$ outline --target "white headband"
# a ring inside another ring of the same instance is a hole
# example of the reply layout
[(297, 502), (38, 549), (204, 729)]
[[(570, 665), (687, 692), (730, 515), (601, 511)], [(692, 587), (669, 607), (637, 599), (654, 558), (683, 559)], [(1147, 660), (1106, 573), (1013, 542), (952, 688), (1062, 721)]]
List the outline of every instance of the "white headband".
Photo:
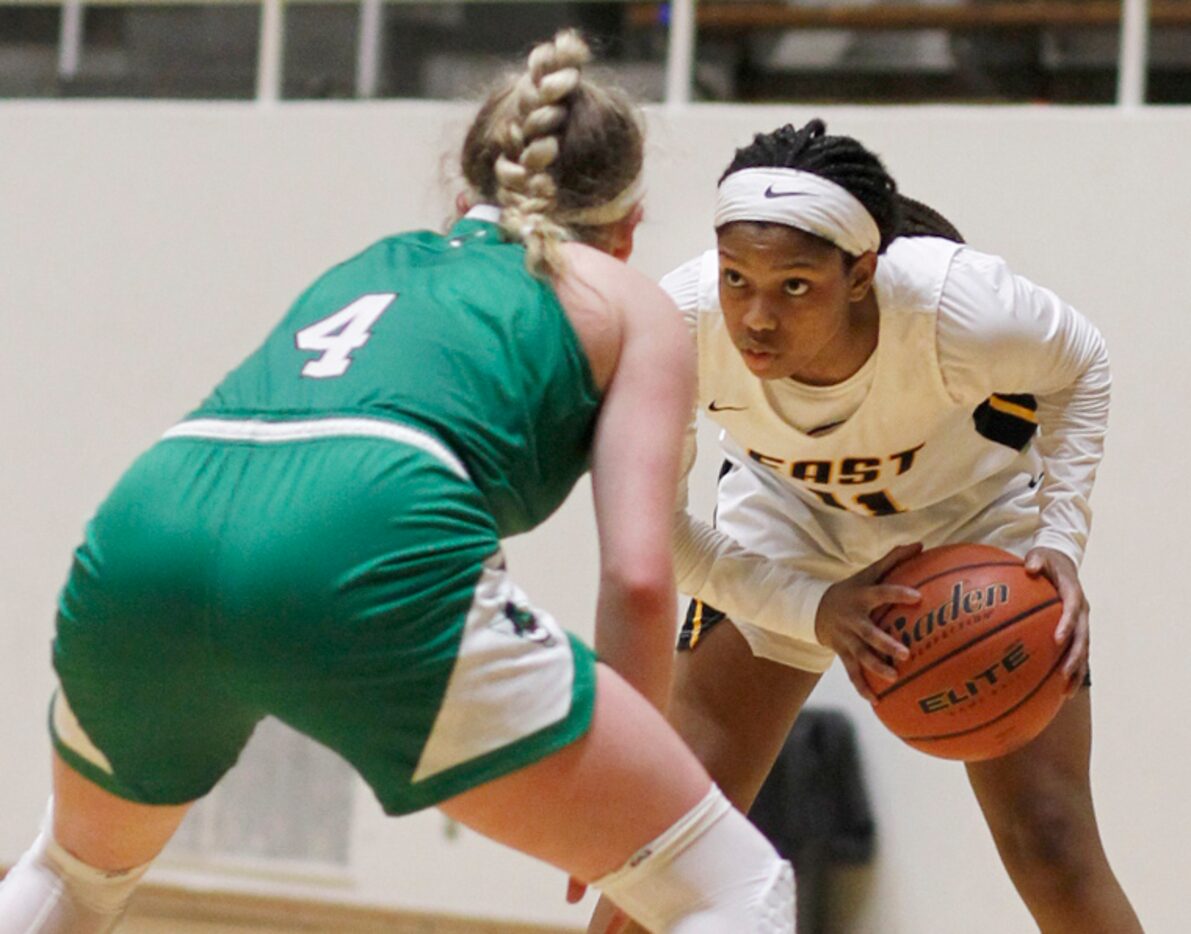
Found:
[(757, 221), (778, 223), (806, 231), (829, 241), (845, 252), (855, 256), (879, 249), (881, 238), (879, 229), (873, 217), (858, 199), (842, 187), (813, 173), (788, 168), (749, 168), (730, 174), (719, 186), (714, 220), (715, 228), (736, 221)]
[[(618, 195), (611, 200), (602, 204), (569, 212), (563, 212), (555, 215), (556, 220), (565, 225), (594, 226), (601, 226), (620, 220), (628, 215), (633, 206), (642, 200), (645, 191), (643, 179), (638, 177)], [(484, 203), (479, 195), (469, 190), (467, 197), (473, 204), (465, 216), (495, 223), (500, 221), (500, 207)]]
[(567, 225), (590, 226), (600, 226), (616, 222), (627, 216), (631, 209), (644, 197), (644, 183), (642, 178), (639, 176), (614, 198), (602, 204), (568, 212), (562, 212), (556, 215), (557, 220)]

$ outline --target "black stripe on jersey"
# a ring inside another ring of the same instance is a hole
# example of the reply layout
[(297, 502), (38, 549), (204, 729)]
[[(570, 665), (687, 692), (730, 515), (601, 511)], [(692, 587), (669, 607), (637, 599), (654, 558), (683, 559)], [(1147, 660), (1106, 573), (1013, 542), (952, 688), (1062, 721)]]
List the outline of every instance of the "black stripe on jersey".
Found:
[[(677, 647), (680, 652), (692, 650), (706, 631), (726, 618), (724, 613), (696, 598), (690, 600), (685, 620), (680, 630)], [(717, 477), (717, 488), (724, 478), (737, 469), (738, 465), (727, 459), (723, 459)], [(715, 525), (715, 511), (713, 513), (712, 525)]]
[(973, 411), (973, 420), (976, 431), (985, 438), (1020, 451), (1027, 447), (1039, 427), (1036, 418), (1037, 402), (1034, 396), (1029, 394), (997, 394), (990, 396)]
[(712, 522), (714, 528), (718, 512), (718, 489), (725, 477), (737, 469), (738, 465), (727, 459), (723, 459), (717, 477), (717, 506), (713, 509)]

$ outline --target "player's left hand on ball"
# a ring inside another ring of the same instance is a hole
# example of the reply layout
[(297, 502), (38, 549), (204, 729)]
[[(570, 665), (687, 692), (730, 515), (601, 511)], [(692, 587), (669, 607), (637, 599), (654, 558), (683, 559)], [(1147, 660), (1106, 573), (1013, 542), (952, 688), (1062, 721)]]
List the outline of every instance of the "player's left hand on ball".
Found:
[(897, 671), (887, 659), (904, 660), (909, 656), (909, 649), (873, 623), (872, 616), (879, 608), (889, 605), (914, 605), (922, 598), (917, 590), (899, 585), (881, 583), (881, 578), (900, 562), (919, 553), (923, 547), (919, 544), (897, 546), (879, 560), (846, 579), (835, 583), (823, 594), (816, 616), (815, 629), (818, 641), (836, 652), (856, 690), (871, 703), (877, 702), (862, 673), (864, 667), (880, 678), (891, 682), (897, 678)]
[(1063, 552), (1047, 547), (1035, 547), (1028, 552), (1025, 559), (1026, 572), (1034, 576), (1042, 573), (1055, 587), (1062, 602), (1063, 611), (1054, 635), (1056, 643), (1063, 644), (1070, 638), (1070, 644), (1062, 663), (1062, 672), (1067, 681), (1065, 692), (1067, 697), (1073, 696), (1082, 686), (1086, 674), (1090, 642), (1089, 605), (1078, 577), (1078, 570), (1073, 560)]

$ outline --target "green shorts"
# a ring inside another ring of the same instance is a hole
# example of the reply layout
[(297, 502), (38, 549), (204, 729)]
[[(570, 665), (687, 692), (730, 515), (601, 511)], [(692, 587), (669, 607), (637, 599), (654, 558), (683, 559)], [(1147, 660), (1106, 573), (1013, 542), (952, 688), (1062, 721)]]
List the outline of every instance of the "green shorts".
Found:
[(258, 721), (270, 714), (339, 753), (356, 768), (391, 815), (418, 810), (544, 757), (587, 732), (594, 700), (594, 659), (590, 650), (529, 603), (504, 572), (496, 531), (479, 491), (441, 460), (415, 447), (378, 437), (332, 437), (283, 443), (177, 438), (160, 441), (130, 468), (90, 523), (61, 596), (53, 659), (61, 683), (49, 719), (56, 749), (76, 770), (120, 797), (149, 804), (178, 804), (202, 797), (235, 762)]

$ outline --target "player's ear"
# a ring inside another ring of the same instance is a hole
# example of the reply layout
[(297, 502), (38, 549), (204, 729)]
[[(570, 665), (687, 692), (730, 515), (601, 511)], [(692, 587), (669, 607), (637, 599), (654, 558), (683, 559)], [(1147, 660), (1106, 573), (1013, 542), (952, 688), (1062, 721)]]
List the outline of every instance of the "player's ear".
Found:
[(867, 296), (872, 287), (877, 265), (877, 253), (869, 251), (856, 258), (848, 270), (849, 299), (853, 302), (859, 302)]
[(468, 192), (464, 191), (460, 191), (456, 196), (455, 201), (455, 208), (459, 217), (463, 217), (471, 209), (472, 205)]
[(638, 202), (624, 218), (611, 225), (607, 240), (608, 246), (606, 250), (609, 254), (622, 261), (627, 261), (633, 250), (635, 230), (643, 218), (644, 212), (643, 205)]

